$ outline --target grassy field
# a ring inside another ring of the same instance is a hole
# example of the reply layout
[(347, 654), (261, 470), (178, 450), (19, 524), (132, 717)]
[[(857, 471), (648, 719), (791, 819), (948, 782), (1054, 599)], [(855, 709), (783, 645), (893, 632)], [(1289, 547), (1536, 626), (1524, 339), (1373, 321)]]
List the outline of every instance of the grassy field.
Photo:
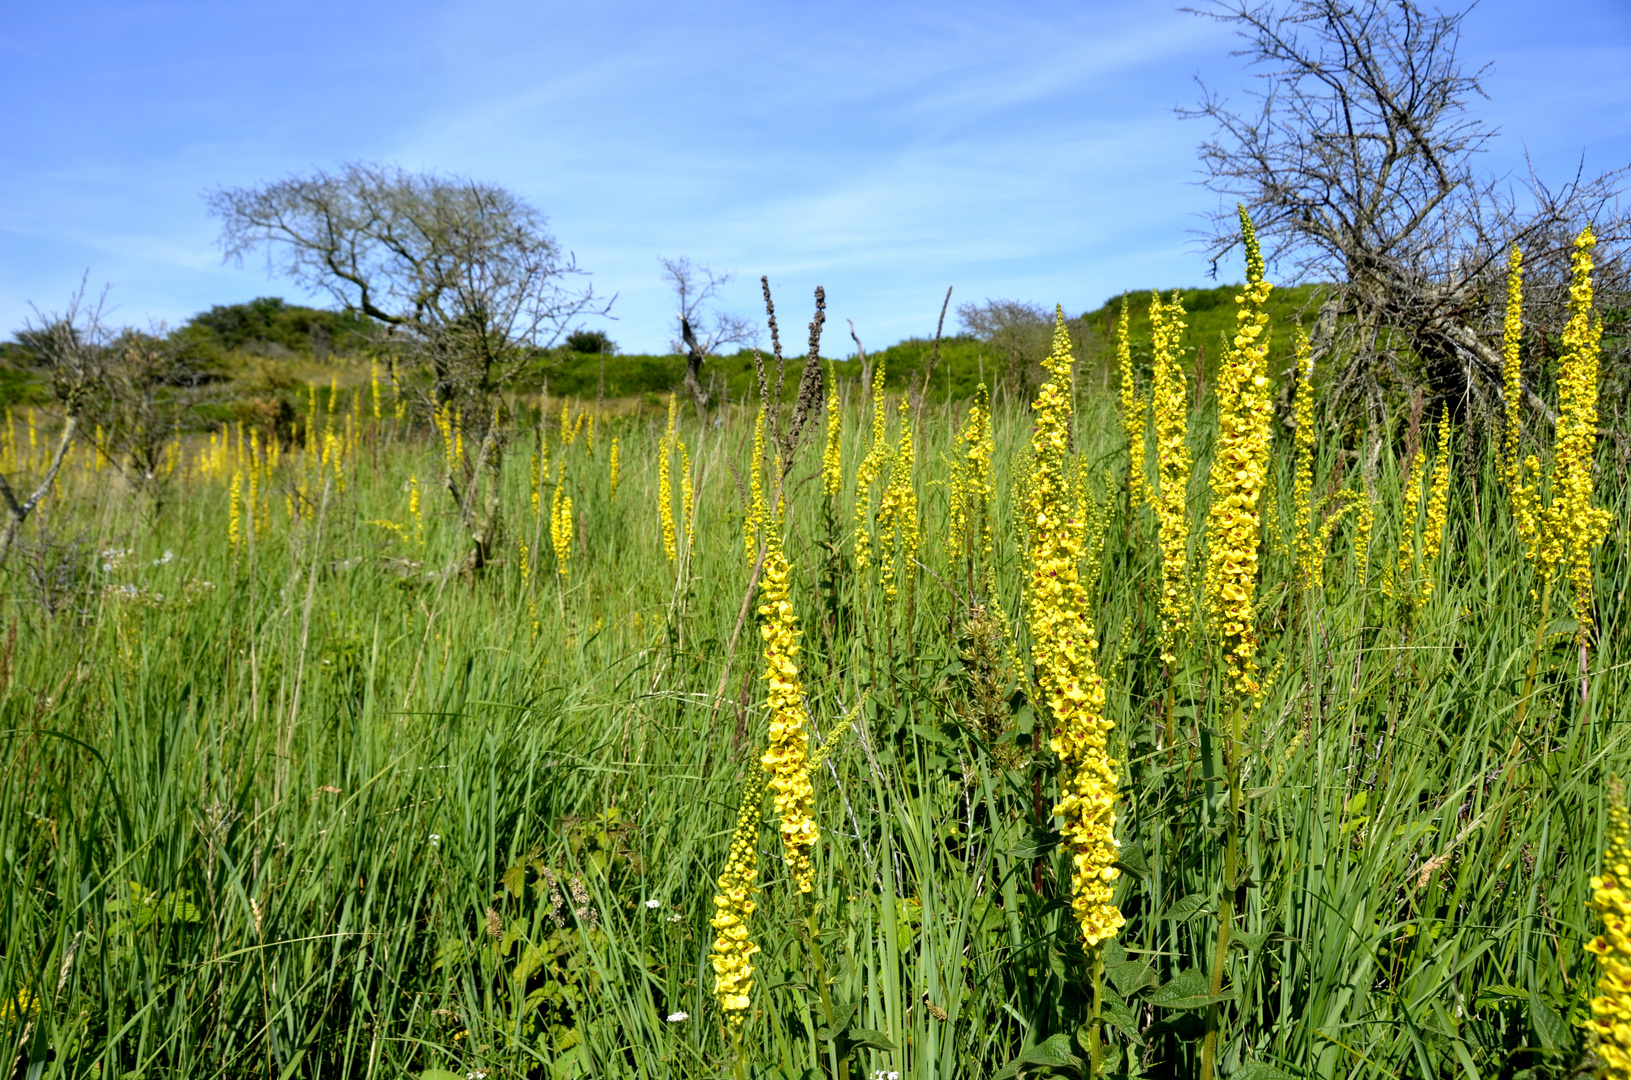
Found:
[[(1023, 506), (1035, 488), (1029, 404), (999, 400), (993, 412), (988, 552), (963, 513), (970, 383), (959, 373), (947, 398), (903, 409), (894, 377), (878, 402), (839, 366), (841, 485), (824, 492), (820, 416), (787, 473), (783, 537), (812, 751), (817, 746), (813, 891), (792, 889), (768, 798), (762, 828), (741, 830), (759, 873), (745, 929), (761, 950), (738, 1039), (722, 1021), (710, 958), (718, 878), (768, 734), (759, 619), (745, 598), (760, 549), (743, 539), (753, 517), (754, 412), (736, 405), (705, 426), (682, 407), (671, 444), (662, 407), (562, 425), (558, 397), (517, 434), (502, 477), (506, 530), (485, 572), (449, 574), (469, 549), (440, 484), (449, 450), (437, 433), (345, 396), (318, 420), (340, 451), (281, 446), (277, 461), (240, 429), (176, 445), (164, 498), (135, 497), (81, 452), (13, 551), (0, 636), (1, 1048), (13, 1077), (576, 1077), (1081, 1075), (1091, 1060), (1096, 969), (1104, 1075), (1195, 1077), (1206, 1028), (1216, 1028), (1218, 1073), (1238, 1077), (1565, 1077), (1581, 1064), (1596, 976), (1589, 880), (1600, 864), (1608, 777), (1630, 768), (1625, 589), (1631, 554), (1624, 473), (1604, 456), (1595, 497), (1613, 522), (1598, 553), (1588, 698), (1563, 590), (1548, 619), (1492, 453), (1433, 455), (1441, 435), (1431, 412), (1362, 441), (1324, 428), (1302, 459), (1284, 428), (1275, 435), (1256, 606), (1263, 688), (1245, 711), (1230, 785), (1229, 706), (1217, 639), (1198, 629), (1162, 661), (1162, 550), (1152, 507), (1132, 504), (1110, 338), (1097, 328), (1075, 389), (1068, 484), (1082, 515), (1080, 561), (1119, 782), (1117, 903), (1127, 924), (1100, 952), (1085, 949), (1070, 910), (1071, 864), (1053, 817), (1061, 770), (1035, 668)], [(1217, 407), (1213, 376), (1188, 413), (1184, 606), (1198, 606)], [(12, 476), (40, 463), (20, 419), (5, 443)], [(676, 537), (669, 555), (659, 505), (664, 457)], [(1225, 899), (1236, 913), (1221, 972), (1213, 958)], [(1434, 487), (1447, 499), (1442, 551), (1432, 556)], [(1243, 871), (1222, 885), (1231, 820)], [(1302, 515), (1311, 515), (1319, 556), (1298, 554)], [(870, 449), (883, 472), (856, 488)]]

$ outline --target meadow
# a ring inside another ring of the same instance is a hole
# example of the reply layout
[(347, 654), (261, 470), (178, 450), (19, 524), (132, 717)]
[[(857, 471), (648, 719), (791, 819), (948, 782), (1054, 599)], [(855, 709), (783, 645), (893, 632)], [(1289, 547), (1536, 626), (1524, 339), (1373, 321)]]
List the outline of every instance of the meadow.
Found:
[[(1448, 410), (1419, 402), (1367, 431), (1327, 419), (1325, 369), (1296, 371), (1296, 335), (1262, 336), (1266, 284), (1228, 301), (1198, 389), (1191, 328), (1167, 298), (1134, 297), (1123, 351), (1107, 321), (1091, 356), (1056, 347), (1038, 403), (955, 384), (925, 398), (888, 373), (868, 387), (839, 364), (795, 441), (797, 405), (743, 378), (732, 405), (702, 419), (684, 400), (598, 409), (588, 388), (513, 403), (515, 433), (499, 482), (505, 528), (479, 572), (442, 484), (472, 471), (459, 421), (400, 409), (389, 384), (312, 385), (290, 441), (239, 424), (172, 444), (162, 498), (125, 492), (105, 462), (80, 450), (12, 554), (0, 648), (1, 1044), (12, 1077), (1032, 1077), (1566, 1077), (1600, 1060), (1593, 895), (1614, 803), (1610, 779), (1630, 770), (1625, 588), (1631, 556), (1624, 464), (1578, 422), (1587, 341), (1541, 381), (1558, 428), (1521, 418), (1518, 470), (1509, 446), (1472, 444)], [(14, 415), (0, 445), (8, 475), (39, 473), (47, 439)], [(1269, 397), (1291, 379), (1295, 425), (1275, 420)]]

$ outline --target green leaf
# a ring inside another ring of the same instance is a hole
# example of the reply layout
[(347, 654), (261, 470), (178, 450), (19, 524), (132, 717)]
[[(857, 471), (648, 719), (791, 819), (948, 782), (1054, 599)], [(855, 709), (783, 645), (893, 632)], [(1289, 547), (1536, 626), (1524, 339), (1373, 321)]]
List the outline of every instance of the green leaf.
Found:
[(1516, 987), (1504, 984), (1498, 984), (1480, 988), (1475, 997), (1475, 1007), (1480, 1008), (1505, 1000), (1523, 1000), (1528, 996), (1526, 991)]
[(943, 745), (951, 745), (953, 741), (937, 729), (915, 723), (908, 726), (912, 732), (927, 741)]
[(852, 1028), (844, 1033), (844, 1039), (849, 1050), (864, 1048), (885, 1052), (894, 1052), (899, 1048), (883, 1033), (872, 1029)]
[(1119, 856), (1114, 865), (1119, 869), (1141, 879), (1150, 877), (1150, 870), (1146, 856), (1140, 845), (1132, 844), (1121, 848)]
[(1234, 989), (1227, 988), (1214, 996), (1210, 991), (1210, 982), (1205, 974), (1197, 969), (1190, 969), (1181, 973), (1147, 996), (1147, 1002), (1163, 1008), (1183, 1010), (1201, 1009), (1213, 1003), (1233, 999)]
[(1032, 831), (1029, 837), (1018, 845), (1004, 853), (1010, 857), (1024, 859), (1036, 859), (1044, 856), (1056, 848), (1060, 840), (1059, 834), (1051, 830), (1036, 829)]
[(1125, 1004), (1105, 1002), (1101, 1007), (1101, 1018), (1105, 1024), (1115, 1029), (1136, 1046), (1144, 1046), (1144, 1040), (1138, 1030), (1137, 1018)]
[(1018, 1060), (1023, 1065), (1032, 1065), (1059, 1068), (1070, 1068), (1081, 1069), (1084, 1063), (1072, 1051), (1072, 1041), (1070, 1035), (1060, 1033), (1052, 1036), (1043, 1042), (1029, 1048), (1021, 1054)]
[(418, 1075), (419, 1080), (464, 1080), (463, 1075), (441, 1069), (432, 1068), (421, 1071)]
[(1123, 997), (1129, 997), (1147, 989), (1155, 989), (1160, 986), (1159, 979), (1151, 965), (1146, 961), (1125, 962), (1109, 972), (1110, 980)]
[(1556, 1052), (1564, 1048), (1568, 1042), (1568, 1031), (1567, 1026), (1559, 1013), (1543, 1000), (1531, 989), (1529, 993), (1530, 1014), (1531, 1024), (1544, 1049), (1550, 1052)]
[(1207, 904), (1208, 898), (1205, 894), (1195, 893), (1186, 896), (1173, 903), (1162, 916), (1163, 919), (1180, 922), (1186, 921), (1203, 910)]
[(1232, 1074), (1232, 1080), (1295, 1080), (1292, 1076), (1272, 1066), (1262, 1062), (1248, 1062)]

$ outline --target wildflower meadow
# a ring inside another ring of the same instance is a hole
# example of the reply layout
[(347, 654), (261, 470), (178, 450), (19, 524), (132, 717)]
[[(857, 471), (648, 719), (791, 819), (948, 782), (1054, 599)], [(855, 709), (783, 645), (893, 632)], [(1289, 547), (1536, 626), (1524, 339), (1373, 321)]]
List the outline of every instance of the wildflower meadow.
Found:
[(824, 359), (819, 308), (807, 356), (761, 355), (745, 396), (704, 410), (686, 399), (509, 394), (481, 418), (423, 396), (384, 359), (362, 377), (295, 386), (281, 419), (221, 422), (162, 441), (141, 491), (101, 427), (61, 444), (49, 417), (14, 409), (0, 434), (0, 467), (20, 498), (61, 462), (10, 552), (0, 645), (1, 1049), (13, 1078), (282, 1077), (1188, 1078), (1631, 1077), (1631, 836), (1621, 778), (1631, 773), (1625, 586), (1631, 571), (1623, 434), (1597, 412), (1604, 317), (1593, 294), (1593, 234), (1574, 239), (1567, 328), (1543, 365), (1526, 321), (1522, 252), (1506, 263), (1504, 426), (1470, 431), (1461, 401), (1418, 398), (1356, 421), (1335, 409), (1336, 374), (1284, 312), (1241, 210), (1248, 265), (1219, 338), (1196, 357), (1181, 292), (1122, 301), (1105, 361), (1089, 362), (1061, 312), (1035, 387), (937, 385), (933, 364), (893, 373), (883, 358)]

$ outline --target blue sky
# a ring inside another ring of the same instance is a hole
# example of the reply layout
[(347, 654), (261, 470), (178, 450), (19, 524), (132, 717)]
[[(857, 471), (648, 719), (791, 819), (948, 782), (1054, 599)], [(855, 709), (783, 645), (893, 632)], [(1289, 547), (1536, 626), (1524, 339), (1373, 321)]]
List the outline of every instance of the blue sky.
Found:
[[(1194, 148), (1206, 129), (1174, 118), (1173, 107), (1194, 103), (1196, 75), (1227, 91), (1246, 84), (1227, 30), (1161, 3), (741, 3), (285, 2), (9, 4), (0, 46), (0, 334), (18, 328), (31, 309), (60, 307), (86, 271), (121, 323), (178, 322), (211, 304), (302, 293), (255, 261), (224, 265), (202, 193), (363, 158), (457, 173), (509, 186), (549, 216), (553, 233), (618, 301), (606, 328), (626, 352), (665, 349), (674, 308), (656, 259), (684, 255), (735, 274), (725, 303), (743, 315), (758, 314), (757, 275), (770, 274), (784, 328), (803, 324), (815, 284), (826, 286), (833, 354), (850, 318), (869, 347), (931, 332), (945, 287), (955, 285), (954, 302), (1004, 296), (1087, 310), (1123, 288), (1202, 283), (1206, 270), (1188, 236), (1217, 199), (1196, 184)], [(1560, 0), (1547, 4), (1487, 0), (1467, 19), (1464, 55), (1494, 63), (1481, 113), (1504, 133), (1485, 165), (1500, 174), (1523, 170), (1526, 150), (1548, 178), (1631, 164), (1631, 7), (1622, 0)]]

